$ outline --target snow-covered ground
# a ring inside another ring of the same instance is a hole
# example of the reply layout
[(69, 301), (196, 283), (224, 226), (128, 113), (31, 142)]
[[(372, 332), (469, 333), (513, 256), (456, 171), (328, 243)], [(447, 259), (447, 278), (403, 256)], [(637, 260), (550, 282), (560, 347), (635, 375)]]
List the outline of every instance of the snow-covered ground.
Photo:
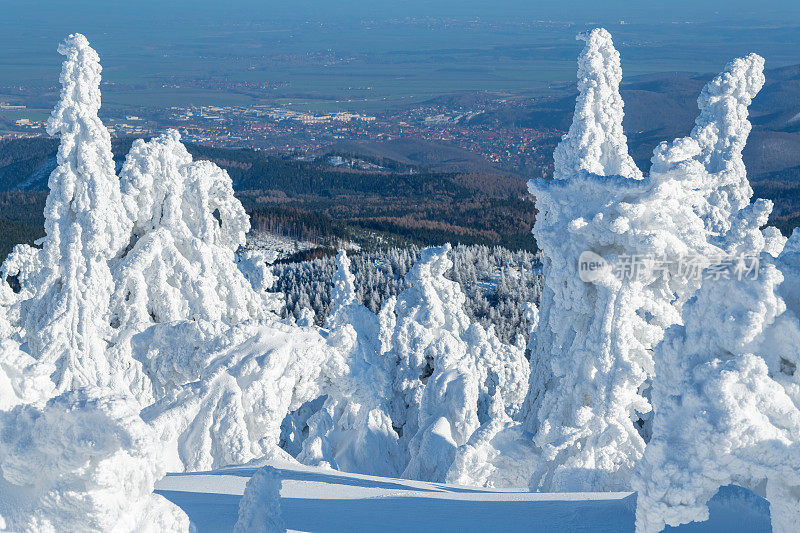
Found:
[[(603, 493), (531, 493), (526, 489), (486, 489), (346, 473), (328, 469), (271, 462), (219, 469), (209, 472), (170, 474), (156, 484), (156, 491), (183, 509), (201, 533), (232, 531), (237, 519), (239, 502), (248, 480), (262, 464), (272, 464), (282, 477), (280, 509), (288, 531), (321, 532), (465, 532), (469, 531), (528, 532), (633, 532), (635, 519), (635, 495), (629, 492)], [(666, 530), (693, 532), (771, 532), (767, 502), (743, 489), (725, 487), (709, 503), (711, 517), (709, 521)]]

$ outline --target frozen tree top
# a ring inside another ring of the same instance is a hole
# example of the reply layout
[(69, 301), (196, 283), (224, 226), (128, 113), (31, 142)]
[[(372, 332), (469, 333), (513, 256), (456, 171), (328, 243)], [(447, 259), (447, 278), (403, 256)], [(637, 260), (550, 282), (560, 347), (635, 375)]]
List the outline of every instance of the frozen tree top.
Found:
[(60, 99), (47, 123), (47, 132), (51, 135), (71, 132), (83, 126), (94, 127), (98, 126), (104, 130), (96, 115), (101, 105), (101, 94), (99, 88), (102, 68), (99, 57), (95, 50), (91, 48), (87, 39), (81, 34), (76, 33), (69, 36), (58, 48), (59, 54), (66, 56), (60, 77), (62, 87)]
[(578, 87), (579, 95), (576, 102), (573, 121), (568, 132), (556, 149), (554, 155), (555, 164), (554, 175), (555, 179), (565, 179), (582, 170), (603, 176), (616, 175), (638, 179), (643, 176), (628, 153), (627, 140), (623, 132), (623, 101), (619, 91), (622, 74), (619, 54), (613, 45), (611, 35), (604, 29), (598, 28), (578, 35), (577, 39), (587, 42), (578, 60)]

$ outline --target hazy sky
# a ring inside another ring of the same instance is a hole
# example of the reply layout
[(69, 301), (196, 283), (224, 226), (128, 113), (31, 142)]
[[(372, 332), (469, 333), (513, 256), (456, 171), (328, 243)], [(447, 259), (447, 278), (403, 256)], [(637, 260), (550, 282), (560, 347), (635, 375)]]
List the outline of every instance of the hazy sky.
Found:
[(789, 23), (796, 17), (800, 17), (800, 3), (796, 0), (679, 0), (644, 1), (628, 0), (392, 0), (213, 0), (144, 0), (128, 1), (106, 0), (9, 0), (4, 7), (6, 22), (37, 20), (46, 24), (69, 24), (89, 16), (101, 20), (117, 19), (141, 22), (160, 17), (175, 19), (227, 19), (249, 17), (262, 21), (272, 19), (381, 18), (435, 16), (502, 18), (523, 17), (565, 20), (581, 22), (627, 19), (640, 22), (652, 22), (662, 20), (757, 20), (762, 22)]
[[(53, 84), (62, 58), (55, 52), (57, 43), (72, 32), (84, 33), (102, 56), (105, 81), (160, 87), (160, 80), (173, 77), (270, 80), (321, 93), (341, 94), (341, 85), (374, 86), (384, 80), (388, 90), (399, 92), (426, 89), (425, 84), (444, 90), (463, 88), (506, 89), (574, 79), (574, 59), (579, 49), (575, 34), (593, 25), (608, 27), (623, 55), (623, 65), (628, 75), (679, 70), (704, 73), (718, 71), (731, 58), (754, 51), (766, 57), (769, 67), (800, 63), (800, 0), (662, 0), (657, 2), (636, 0), (79, 0), (0, 0), (0, 86)], [(314, 64), (313, 55), (333, 53), (336, 66)], [(554, 20), (557, 24), (503, 24)]]

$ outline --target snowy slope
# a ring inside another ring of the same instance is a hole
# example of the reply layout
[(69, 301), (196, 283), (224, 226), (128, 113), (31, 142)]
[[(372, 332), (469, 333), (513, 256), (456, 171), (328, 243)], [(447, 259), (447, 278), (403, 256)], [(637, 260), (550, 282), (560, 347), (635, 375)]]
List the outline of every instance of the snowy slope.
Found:
[[(486, 489), (346, 473), (327, 469), (270, 462), (282, 477), (281, 504), (283, 519), (289, 531), (324, 532), (447, 532), (451, 531), (554, 532), (559, 531), (634, 532), (635, 495), (629, 492), (605, 493), (532, 493), (524, 489)], [(239, 501), (247, 482), (261, 464), (253, 464), (206, 472), (171, 474), (156, 484), (156, 491), (182, 508), (196, 526), (199, 533), (232, 530), (237, 518)], [(666, 530), (708, 532), (770, 532), (768, 503), (751, 493), (727, 486), (710, 503), (711, 519), (707, 522)]]

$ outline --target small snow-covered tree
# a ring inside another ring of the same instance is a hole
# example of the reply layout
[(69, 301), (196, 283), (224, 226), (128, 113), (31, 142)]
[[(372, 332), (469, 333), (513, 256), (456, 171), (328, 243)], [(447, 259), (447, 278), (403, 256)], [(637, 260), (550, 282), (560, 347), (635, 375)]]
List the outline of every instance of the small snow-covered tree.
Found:
[(340, 470), (378, 475), (395, 476), (401, 472), (401, 460), (397, 437), (388, 413), (391, 384), (387, 359), (380, 357), (380, 325), (376, 316), (357, 301), (353, 275), (350, 271), (350, 262), (344, 250), (340, 250), (337, 259), (337, 269), (334, 275), (332, 295), (332, 310), (326, 322), (330, 332), (328, 338), (331, 359), (326, 362), (326, 398), (321, 409), (307, 420), (308, 434), (297, 460), (309, 464), (325, 463)]
[(394, 327), (390, 336), (391, 350), (386, 356), (396, 361), (393, 380), (394, 395), (391, 415), (394, 425), (401, 430), (404, 447), (415, 436), (419, 428), (419, 410), (425, 386), (433, 371), (438, 341), (443, 348), (444, 343), (457, 344), (462, 356), (465, 355), (465, 347), (460, 342), (460, 333), (468, 328), (469, 322), (460, 306), (463, 304), (463, 296), (457, 285), (444, 277), (444, 273), (451, 267), (447, 255), (449, 245), (442, 247), (423, 250), (418, 261), (406, 276), (406, 280), (411, 286), (400, 294), (394, 302)]
[(163, 373), (164, 367), (158, 359), (178, 360), (169, 351), (181, 351), (183, 347), (166, 345), (157, 354), (151, 350), (137, 351), (138, 343), (133, 337), (152, 325), (187, 320), (216, 325), (198, 330), (204, 337), (189, 342), (190, 347), (196, 343), (209, 342), (223, 324), (235, 324), (247, 319), (267, 317), (276, 308), (274, 296), (266, 292), (264, 284), (271, 280), (262, 257), (246, 252), (239, 259), (252, 279), (247, 278), (237, 264), (236, 250), (245, 243), (245, 235), (249, 229), (249, 219), (240, 202), (235, 198), (231, 180), (226, 172), (209, 161), (194, 161), (181, 142), (177, 131), (171, 130), (149, 141), (135, 140), (121, 171), (122, 200), (129, 219), (133, 221), (130, 243), (111, 264), (116, 287), (111, 302), (110, 322), (116, 331), (112, 352), (115, 358), (141, 360), (151, 388), (136, 395), (145, 406), (162, 395), (173, 385), (192, 381), (199, 376), (191, 364)]
[(234, 533), (284, 533), (286, 529), (281, 515), (280, 498), (281, 480), (277, 470), (269, 466), (264, 466), (257, 471), (248, 481), (243, 495), (239, 504), (238, 518), (234, 528)]
[(123, 208), (111, 150), (110, 135), (97, 116), (100, 105), (100, 66), (98, 57), (84, 36), (74, 33), (59, 46), (59, 53), (66, 56), (61, 75), (61, 97), (46, 125), (48, 134), (61, 136), (57, 158), (58, 165), (49, 178), (49, 192), (44, 213), (46, 236), (43, 240), (38, 262), (40, 266), (29, 286), (36, 287), (35, 293), (24, 305), (24, 328), (28, 345), (33, 357), (55, 365), (53, 378), (59, 391), (87, 385), (127, 388), (130, 382), (139, 380), (137, 365), (130, 361), (109, 360), (105, 354), (106, 340), (110, 334), (108, 323), (109, 302), (114, 286), (108, 262), (128, 243), (130, 222)]

